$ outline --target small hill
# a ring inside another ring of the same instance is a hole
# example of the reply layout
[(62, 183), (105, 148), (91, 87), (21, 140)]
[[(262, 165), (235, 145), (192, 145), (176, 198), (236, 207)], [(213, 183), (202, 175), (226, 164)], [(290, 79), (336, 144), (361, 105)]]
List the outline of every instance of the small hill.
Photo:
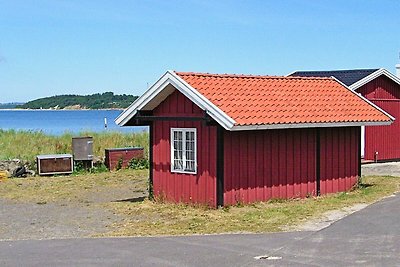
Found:
[(90, 109), (101, 109), (120, 108), (122, 109), (128, 107), (132, 102), (138, 98), (138, 96), (128, 95), (125, 94), (121, 95), (116, 95), (112, 92), (104, 92), (106, 93), (98, 94), (100, 93), (89, 95), (60, 95), (49, 97), (42, 98), (31, 101), (17, 107), (23, 109)]

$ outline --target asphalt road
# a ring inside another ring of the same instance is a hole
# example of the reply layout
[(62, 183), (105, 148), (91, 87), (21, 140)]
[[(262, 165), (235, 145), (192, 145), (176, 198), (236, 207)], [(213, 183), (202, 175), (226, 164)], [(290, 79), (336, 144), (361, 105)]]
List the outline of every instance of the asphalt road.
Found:
[[(84, 239), (7, 241), (0, 242), (0, 266), (400, 266), (400, 194), (385, 199), (332, 224), (328, 227), (316, 232), (300, 232), (265, 234), (223, 235), (194, 236), (176, 237)], [(256, 259), (257, 256), (266, 256), (262, 259)]]

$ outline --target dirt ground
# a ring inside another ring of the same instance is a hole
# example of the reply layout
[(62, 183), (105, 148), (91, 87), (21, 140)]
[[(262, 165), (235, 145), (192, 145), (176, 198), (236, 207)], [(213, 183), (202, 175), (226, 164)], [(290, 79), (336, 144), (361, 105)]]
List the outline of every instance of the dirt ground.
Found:
[[(33, 196), (28, 200), (21, 200), (14, 196), (10, 197), (6, 188), (1, 188), (4, 184), (0, 183), (0, 240), (47, 239), (73, 238), (98, 236), (104, 233), (110, 232), (113, 224), (124, 221), (120, 216), (105, 208), (105, 204), (113, 202), (133, 202), (142, 200), (147, 196), (146, 185), (147, 174), (143, 173), (139, 178), (127, 175), (126, 182), (122, 176), (108, 182), (107, 178), (100, 177), (96, 184), (91, 180), (91, 176), (87, 177), (80, 193), (74, 195), (80, 185), (72, 184), (76, 187), (66, 196), (54, 196), (42, 199), (38, 196)], [(365, 207), (367, 205), (358, 205), (341, 210), (328, 212), (322, 219), (307, 222), (303, 225), (290, 230), (318, 230), (349, 214)], [(363, 175), (387, 175), (400, 176), (400, 162), (392, 163), (369, 164), (362, 166)], [(58, 190), (62, 193), (66, 193), (59, 188), (54, 188), (54, 185), (36, 185), (40, 188), (48, 186), (43, 192)], [(62, 181), (67, 184), (77, 177)], [(28, 195), (37, 191), (27, 191)], [(25, 192), (20, 187), (20, 193)], [(19, 184), (16, 184), (14, 188), (18, 188)], [(23, 188), (25, 183), (21, 182)]]
[[(116, 182), (116, 185), (100, 186), (93, 186), (94, 190), (87, 190), (87, 185), (82, 186), (82, 191), (75, 195), (75, 192), (68, 197), (58, 197), (49, 193), (50, 197), (38, 196), (34, 196), (28, 200), (19, 198), (14, 196), (10, 198), (7, 194), (0, 194), (0, 240), (50, 239), (89, 237), (106, 232), (110, 231), (109, 227), (114, 223), (123, 220), (118, 215), (104, 208), (104, 203), (141, 200), (147, 196), (145, 184), (143, 180), (147, 178), (142, 178), (138, 181)], [(81, 177), (74, 177), (71, 179), (78, 179)], [(53, 179), (65, 179), (56, 177)], [(25, 182), (20, 180), (22, 185)], [(46, 184), (40, 187), (46, 187)], [(0, 187), (4, 184), (0, 183)]]

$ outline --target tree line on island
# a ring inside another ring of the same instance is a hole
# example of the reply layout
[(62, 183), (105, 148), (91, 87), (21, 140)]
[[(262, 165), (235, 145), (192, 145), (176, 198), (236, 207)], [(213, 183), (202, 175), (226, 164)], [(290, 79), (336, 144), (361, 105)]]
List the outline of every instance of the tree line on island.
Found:
[(122, 94), (123, 95), (116, 95), (112, 92), (106, 92), (102, 94), (98, 93), (90, 95), (60, 95), (42, 98), (30, 101), (21, 105), (16, 106), (15, 108), (24, 109), (122, 109), (128, 107), (132, 102), (138, 98), (138, 96)]

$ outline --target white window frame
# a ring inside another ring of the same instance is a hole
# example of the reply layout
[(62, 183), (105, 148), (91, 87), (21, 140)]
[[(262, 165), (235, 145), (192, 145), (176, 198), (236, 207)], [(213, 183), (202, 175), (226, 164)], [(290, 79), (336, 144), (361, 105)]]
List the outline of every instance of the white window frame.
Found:
[[(170, 139), (171, 161), (171, 172), (178, 173), (197, 174), (197, 129), (195, 128), (171, 128), (170, 131)], [(188, 132), (193, 132), (194, 134), (194, 170), (185, 170), (187, 162), (186, 155), (186, 133)], [(175, 165), (174, 150), (174, 132), (182, 132), (182, 153), (183, 169), (176, 169), (174, 163)]]

